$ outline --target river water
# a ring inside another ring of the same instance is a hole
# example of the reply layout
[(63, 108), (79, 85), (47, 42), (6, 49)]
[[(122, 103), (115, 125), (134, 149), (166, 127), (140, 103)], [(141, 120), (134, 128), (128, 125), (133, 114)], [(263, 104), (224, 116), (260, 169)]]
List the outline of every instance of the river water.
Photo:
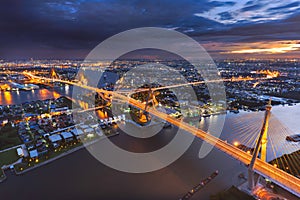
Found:
[[(198, 158), (199, 149), (202, 143), (202, 140), (196, 138), (191, 146), (184, 155), (172, 164), (165, 168), (154, 172), (142, 174), (131, 174), (117, 171), (104, 165), (92, 157), (87, 150), (83, 149), (77, 152), (20, 176), (8, 175), (8, 179), (4, 183), (0, 184), (0, 191), (1, 199), (98, 199), (120, 199), (141, 200), (146, 199), (173, 200), (181, 198), (186, 192), (216, 170), (219, 170), (219, 175), (209, 184), (202, 190), (195, 194), (192, 199), (209, 199), (209, 196), (227, 188), (234, 184), (241, 183), (242, 180), (238, 179), (238, 175), (246, 170), (245, 166), (217, 149), (214, 149), (209, 155), (202, 159)], [(277, 106), (272, 109), (272, 118), (270, 124), (270, 131), (269, 135), (272, 135), (272, 145), (279, 147), (275, 151), (268, 147), (268, 161), (277, 156), (297, 150), (299, 150), (299, 143), (289, 143), (285, 141), (285, 134), (300, 133), (299, 119), (300, 113), (300, 104), (295, 106), (285, 107)], [(238, 114), (227, 113), (225, 124), (221, 137), (229, 142), (240, 141), (246, 141), (247, 138), (252, 138), (257, 135), (262, 122), (264, 112), (241, 112)], [(155, 136), (147, 139), (140, 139), (132, 137), (120, 131), (120, 135), (110, 138), (114, 143), (127, 149), (138, 152), (156, 149), (163, 146), (174, 137), (176, 127), (168, 129), (164, 129)], [(57, 98), (61, 95), (71, 95), (70, 90), (63, 87), (55, 90), (41, 89), (32, 91), (21, 91), (17, 95), (14, 91), (9, 95), (1, 92), (1, 105), (6, 104), (20, 103), (37, 99)], [(217, 115), (201, 120), (202, 125), (213, 123)], [(279, 125), (284, 127), (285, 133), (278, 128)], [(247, 132), (246, 127), (253, 131)]]
[(0, 105), (6, 105), (19, 104), (32, 101), (50, 99), (54, 98), (58, 98), (63, 95), (70, 96), (72, 95), (72, 87), (67, 85), (59, 87), (57, 87), (48, 89), (44, 88), (34, 90), (26, 91), (22, 90), (18, 91), (0, 91)]
[[(195, 199), (208, 199), (209, 195), (217, 192), (239, 182), (237, 175), (245, 170), (244, 166), (218, 150), (214, 149), (209, 155), (203, 159), (198, 159), (198, 154), (202, 141), (196, 139), (187, 152), (179, 159), (169, 166), (160, 170), (154, 172), (142, 174), (131, 174), (117, 171), (106, 166), (96, 160), (84, 149), (20, 176), (15, 176), (9, 175), (7, 180), (0, 185), (0, 194), (3, 199), (108, 199), (124, 199), (129, 200), (158, 199), (163, 200), (179, 199), (194, 186), (213, 172), (218, 169), (220, 173), (211, 183), (193, 197)], [(155, 137), (147, 139), (143, 142), (127, 135), (123, 133), (110, 139), (115, 143), (130, 150), (135, 151), (143, 151), (161, 146), (174, 137), (174, 130), (170, 129), (165, 129)]]

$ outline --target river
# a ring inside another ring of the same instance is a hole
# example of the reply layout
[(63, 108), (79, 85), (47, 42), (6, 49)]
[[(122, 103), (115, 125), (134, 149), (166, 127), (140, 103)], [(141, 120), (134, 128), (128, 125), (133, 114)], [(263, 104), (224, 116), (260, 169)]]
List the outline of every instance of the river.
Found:
[[(21, 176), (15, 176), (9, 175), (7, 180), (0, 185), (0, 194), (3, 199), (87, 199), (125, 199), (135, 200), (151, 199), (168, 200), (181, 198), (184, 194), (217, 169), (219, 170), (219, 175), (201, 191), (194, 195), (193, 199), (208, 199), (210, 195), (227, 188), (239, 181), (237, 175), (246, 169), (241, 164), (218, 150), (214, 149), (208, 156), (203, 159), (198, 159), (199, 148), (202, 142), (197, 138), (188, 151), (179, 159), (169, 166), (160, 170), (154, 172), (142, 174), (131, 174), (117, 171), (106, 166), (96, 160), (84, 149), (42, 167), (29, 172)], [(143, 151), (161, 146), (167, 141), (173, 138), (175, 132), (171, 129), (165, 129), (155, 137), (150, 138), (143, 142), (139, 140), (122, 133), (118, 136), (112, 137), (113, 143), (124, 145), (130, 150), (137, 151)]]
[(19, 104), (32, 101), (50, 99), (54, 98), (58, 98), (61, 96), (71, 96), (72, 94), (72, 86), (67, 85), (63, 85), (65, 86), (50, 88), (43, 88), (27, 91), (23, 90), (17, 91), (0, 91), (0, 105), (8, 105)]

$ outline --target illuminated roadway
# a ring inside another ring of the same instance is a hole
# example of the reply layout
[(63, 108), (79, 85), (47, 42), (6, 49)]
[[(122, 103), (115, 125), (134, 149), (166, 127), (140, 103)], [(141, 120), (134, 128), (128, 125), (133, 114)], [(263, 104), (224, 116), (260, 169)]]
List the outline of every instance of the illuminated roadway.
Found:
[[(266, 80), (270, 78), (254, 78), (248, 77), (246, 78), (231, 78), (227, 79), (211, 80), (201, 81), (185, 83), (170, 85), (169, 86), (155, 87), (150, 89), (153, 91), (167, 89), (175, 88), (184, 86), (193, 85), (197, 85), (210, 83), (221, 82), (239, 82), (244, 81), (261, 80)], [(141, 92), (145, 92), (150, 90), (147, 88), (139, 88), (134, 91), (136, 93)], [(128, 93), (132, 92), (132, 90), (119, 90), (115, 92), (122, 93)]]
[[(145, 110), (153, 115), (165, 120), (170, 123), (190, 133), (212, 145), (213, 145), (223, 152), (227, 154), (245, 164), (248, 165), (252, 159), (252, 155), (247, 153), (232, 145), (220, 139), (201, 130), (186, 123), (181, 120), (171, 117), (167, 114), (152, 108)], [(260, 175), (271, 180), (275, 183), (280, 186), (297, 196), (300, 197), (300, 180), (296, 177), (291, 175), (286, 172), (279, 169), (270, 164), (259, 159), (257, 159), (254, 166), (254, 171)], [(33, 75), (24, 71), (24, 74), (33, 78), (38, 79), (42, 79), (50, 81), (59, 82), (67, 84), (70, 84), (93, 91), (106, 94), (123, 101), (137, 108), (144, 110), (145, 105), (138, 101), (132, 98), (117, 93), (113, 91), (109, 91), (80, 84), (81, 83), (75, 83), (68, 81), (57, 79), (46, 78)]]

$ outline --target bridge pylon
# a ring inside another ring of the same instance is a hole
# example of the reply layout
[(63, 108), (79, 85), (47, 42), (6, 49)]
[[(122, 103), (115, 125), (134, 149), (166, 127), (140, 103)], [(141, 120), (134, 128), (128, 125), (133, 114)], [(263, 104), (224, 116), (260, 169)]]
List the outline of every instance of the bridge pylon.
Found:
[(258, 180), (255, 179), (254, 166), (259, 152), (260, 150), (260, 159), (265, 162), (266, 162), (267, 146), (267, 136), (269, 125), (269, 121), (271, 113), (271, 107), (272, 109), (271, 102), (271, 98), (266, 106), (266, 109), (264, 118), (263, 125), (261, 129), (259, 137), (257, 141), (256, 146), (253, 153), (253, 156), (249, 165), (248, 172), (248, 188), (252, 191), (256, 185), (256, 184)]
[(54, 79), (58, 79), (59, 78), (54, 68), (55, 67), (52, 67), (50, 73), (50, 78)]

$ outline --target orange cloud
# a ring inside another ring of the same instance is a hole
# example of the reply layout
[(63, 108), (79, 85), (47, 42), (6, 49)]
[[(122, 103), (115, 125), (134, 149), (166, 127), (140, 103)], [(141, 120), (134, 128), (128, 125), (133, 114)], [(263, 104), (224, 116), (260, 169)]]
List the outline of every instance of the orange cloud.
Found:
[(263, 42), (246, 43), (234, 44), (231, 49), (229, 45), (224, 49), (226, 51), (221, 54), (258, 54), (256, 53), (263, 54), (281, 54), (290, 52), (300, 50), (300, 41), (298, 40), (289, 40), (285, 41), (281, 41)]

